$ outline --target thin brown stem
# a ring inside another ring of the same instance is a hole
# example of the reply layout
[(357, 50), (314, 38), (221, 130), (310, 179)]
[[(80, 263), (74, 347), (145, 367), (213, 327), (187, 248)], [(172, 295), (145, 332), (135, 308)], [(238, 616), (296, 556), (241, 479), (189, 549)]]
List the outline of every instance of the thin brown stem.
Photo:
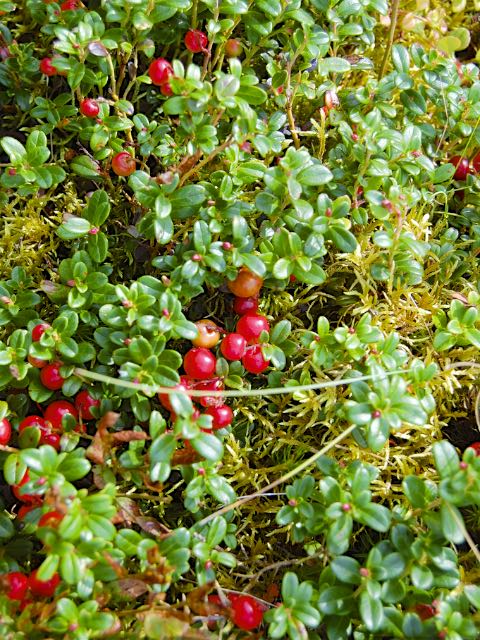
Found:
[(388, 37), (387, 44), (379, 72), (378, 79), (381, 80), (384, 76), (390, 55), (394, 40), (396, 26), (397, 24), (399, 8), (400, 4), (400, 0), (393, 0), (392, 4), (391, 19), (390, 27)]

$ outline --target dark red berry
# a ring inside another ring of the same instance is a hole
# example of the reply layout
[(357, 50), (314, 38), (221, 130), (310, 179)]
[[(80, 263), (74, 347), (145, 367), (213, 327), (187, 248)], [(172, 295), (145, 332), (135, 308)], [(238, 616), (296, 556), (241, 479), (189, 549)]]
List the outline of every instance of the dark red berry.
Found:
[(457, 180), (461, 181), (465, 181), (467, 176), (470, 171), (469, 162), (468, 158), (461, 156), (457, 155), (450, 158), (449, 163), (456, 167), (455, 172), (453, 177)]
[(75, 407), (83, 421), (95, 420), (95, 416), (92, 415), (91, 410), (94, 407), (98, 407), (100, 404), (100, 400), (96, 399), (91, 396), (87, 390), (82, 390), (84, 391), (79, 392), (75, 398)]
[(40, 372), (40, 379), (43, 385), (47, 388), (51, 390), (56, 390), (61, 389), (65, 380), (60, 374), (60, 369), (61, 365), (57, 363), (52, 363), (42, 368)]
[(59, 434), (55, 433), (49, 433), (40, 439), (40, 444), (44, 444), (49, 445), (58, 450), (60, 449), (60, 443), (61, 437)]
[(210, 407), (206, 409), (205, 414), (212, 416), (212, 429), (215, 430), (221, 429), (227, 427), (232, 423), (233, 419), (233, 410), (227, 405), (223, 404), (215, 407)]
[(18, 520), (23, 520), (29, 512), (34, 510), (38, 508), (38, 504), (23, 504), (19, 509), (17, 515)]
[(58, 70), (53, 66), (52, 62), (52, 58), (47, 57), (40, 60), (39, 67), (41, 73), (49, 77), (54, 76), (58, 74)]
[(263, 279), (246, 268), (242, 268), (237, 275), (237, 277), (232, 281), (227, 281), (227, 285), (229, 289), (235, 296), (245, 298), (253, 297), (257, 296), (263, 285)]
[(188, 50), (194, 53), (198, 53), (205, 50), (208, 44), (208, 39), (207, 35), (203, 32), (199, 30), (189, 30), (186, 34), (184, 40), (185, 45)]
[(6, 418), (0, 419), (0, 445), (7, 445), (11, 437), (12, 429), (10, 422)]
[(112, 159), (111, 165), (113, 170), (116, 175), (124, 177), (130, 176), (134, 172), (136, 168), (136, 162), (132, 155), (125, 151), (116, 154)]
[(27, 577), (23, 574), (19, 572), (11, 572), (6, 575), (8, 587), (7, 596), (10, 600), (23, 600), (26, 594), (28, 587), (28, 581)]
[(39, 323), (32, 328), (31, 335), (32, 341), (35, 342), (39, 341), (41, 337), (45, 332), (46, 330), (50, 328), (50, 325), (46, 323)]
[(420, 603), (415, 606), (415, 612), (417, 613), (421, 620), (425, 621), (435, 616), (436, 614), (436, 608), (431, 605), (424, 604)]
[(171, 86), (170, 83), (166, 82), (167, 83), (162, 84), (160, 88), (160, 93), (165, 96), (168, 97), (174, 94)]
[(228, 360), (240, 360), (245, 353), (247, 342), (246, 338), (239, 333), (229, 333), (222, 341), (220, 348), (222, 355)]
[(265, 359), (262, 352), (260, 345), (255, 345), (249, 348), (248, 347), (245, 354), (242, 359), (242, 364), (247, 371), (251, 373), (256, 374), (260, 373), (267, 369), (271, 361)]
[(78, 422), (78, 411), (72, 403), (62, 400), (51, 402), (51, 404), (45, 409), (44, 416), (45, 420), (51, 424), (54, 430), (58, 431), (62, 431), (62, 421), (65, 416), (70, 415)]
[(28, 362), (34, 367), (40, 369), (47, 365), (48, 361), (29, 355), (27, 357)]
[(39, 580), (37, 577), (38, 570), (34, 570), (30, 575), (28, 579), (28, 584), (29, 588), (33, 595), (43, 598), (48, 598), (53, 596), (60, 581), (59, 573), (55, 573), (49, 580), (43, 581)]
[(258, 314), (244, 314), (239, 320), (236, 327), (237, 333), (242, 334), (249, 344), (257, 343), (260, 336), (263, 331), (269, 332), (270, 326), (266, 317)]
[(257, 600), (250, 596), (246, 595), (242, 595), (235, 599), (231, 599), (232, 605), (232, 613), (231, 618), (234, 624), (239, 628), (243, 630), (252, 630), (258, 627), (262, 623), (264, 610)]
[(79, 1), (77, 0), (65, 0), (61, 5), (60, 7), (62, 11), (73, 10), (75, 10), (79, 8)]
[(151, 79), (153, 84), (160, 86), (168, 82), (171, 75), (173, 75), (173, 67), (166, 59), (162, 58), (158, 58), (151, 63), (149, 67), (148, 73)]
[(100, 110), (98, 102), (96, 100), (87, 98), (88, 99), (83, 99), (80, 103), (80, 112), (84, 117), (94, 118), (98, 115)]
[(51, 444), (47, 439), (50, 434), (51, 434), (51, 430), (45, 419), (36, 415), (28, 416), (21, 421), (19, 425), (19, 433), (21, 434), (26, 428), (31, 427), (37, 427), (40, 431), (40, 437), (39, 444)]
[[(222, 378), (215, 378), (211, 380), (201, 381), (194, 384), (194, 389), (200, 391), (222, 391), (224, 388), (224, 384)], [(221, 396), (202, 396), (200, 397), (195, 397), (194, 400), (198, 402), (201, 406), (205, 407), (209, 407), (218, 406), (222, 404), (223, 400)]]
[(214, 375), (216, 367), (216, 358), (208, 349), (200, 347), (196, 347), (187, 352), (184, 357), (183, 366), (186, 374), (190, 377), (196, 380), (203, 380), (211, 378)]
[(472, 164), (472, 167), (475, 173), (479, 173), (480, 171), (480, 152), (473, 157), (471, 164)]
[(63, 519), (64, 515), (58, 511), (50, 511), (46, 513), (41, 516), (38, 523), (38, 527), (42, 527), (57, 528), (59, 524)]
[(257, 297), (248, 297), (244, 298), (240, 297), (236, 297), (233, 304), (233, 309), (236, 314), (240, 315), (244, 315), (248, 313), (253, 313), (257, 311), (259, 305)]

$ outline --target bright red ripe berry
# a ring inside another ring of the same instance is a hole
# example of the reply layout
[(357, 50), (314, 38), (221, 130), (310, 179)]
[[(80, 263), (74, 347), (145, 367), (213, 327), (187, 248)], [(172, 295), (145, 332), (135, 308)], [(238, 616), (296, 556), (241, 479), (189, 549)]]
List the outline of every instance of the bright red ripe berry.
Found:
[(257, 296), (263, 285), (263, 279), (246, 268), (241, 268), (236, 277), (233, 281), (227, 281), (227, 286), (229, 289), (235, 296), (245, 298), (253, 297)]
[(269, 332), (270, 326), (266, 317), (258, 314), (246, 314), (241, 317), (237, 323), (237, 333), (242, 334), (249, 344), (257, 343), (262, 331)]
[[(221, 378), (214, 378), (214, 379), (205, 381), (197, 382), (194, 386), (195, 390), (204, 391), (222, 391), (224, 388), (224, 384)], [(218, 396), (202, 396), (193, 398), (202, 406), (206, 407), (220, 406), (223, 402), (222, 397)]]
[(236, 297), (233, 304), (233, 309), (236, 314), (240, 315), (244, 315), (248, 313), (253, 313), (257, 311), (259, 305), (257, 297), (248, 297), (244, 298), (240, 297)]
[(30, 574), (28, 581), (28, 585), (32, 594), (38, 597), (48, 598), (54, 595), (55, 591), (57, 587), (60, 582), (60, 578), (57, 572), (48, 580), (44, 581), (40, 581), (37, 577), (37, 569)]
[(243, 50), (242, 44), (239, 40), (235, 39), (229, 39), (225, 44), (225, 55), (230, 58), (232, 57), (236, 57), (240, 56)]
[(86, 117), (94, 118), (98, 115), (100, 110), (98, 102), (94, 99), (86, 98), (81, 101), (79, 109), (81, 114)]
[(32, 341), (35, 342), (39, 341), (42, 335), (44, 334), (46, 330), (50, 328), (50, 325), (46, 323), (39, 323), (32, 329), (31, 334)]
[(60, 443), (61, 437), (59, 434), (53, 433), (48, 433), (40, 439), (40, 444), (44, 444), (52, 446), (52, 447), (58, 451), (60, 448)]
[(173, 93), (173, 91), (171, 85), (167, 82), (161, 85), (160, 90), (161, 94), (167, 97), (171, 96)]
[(207, 348), (197, 347), (188, 351), (184, 356), (183, 365), (185, 372), (188, 376), (196, 380), (203, 380), (211, 378), (214, 375), (216, 367), (216, 358)]
[(158, 58), (151, 63), (149, 67), (148, 73), (151, 79), (153, 84), (160, 86), (168, 82), (169, 78), (173, 75), (173, 68), (171, 64), (166, 59), (162, 58)]
[(0, 445), (7, 445), (10, 439), (12, 431), (11, 425), (9, 421), (4, 417), (0, 422)]
[(224, 428), (228, 426), (232, 423), (233, 419), (233, 410), (227, 405), (223, 404), (215, 407), (210, 407), (206, 409), (205, 414), (212, 416), (212, 429), (216, 430)]
[(136, 167), (136, 162), (129, 152), (120, 152), (113, 157), (111, 164), (113, 172), (119, 176), (127, 177), (131, 175), (135, 171)]
[(189, 30), (186, 34), (184, 40), (185, 45), (188, 50), (194, 53), (198, 53), (205, 50), (208, 44), (208, 39), (207, 35), (203, 32), (199, 30)]
[(61, 5), (61, 10), (64, 11), (70, 10), (74, 10), (79, 8), (79, 4), (78, 0), (65, 0)]
[(98, 407), (100, 404), (100, 400), (96, 399), (91, 396), (87, 390), (83, 390), (76, 395), (75, 402), (75, 407), (83, 421), (95, 420), (95, 416), (92, 415), (91, 410), (94, 407)]
[(52, 58), (47, 57), (40, 60), (39, 67), (41, 73), (49, 77), (54, 76), (58, 74), (58, 70), (53, 66), (52, 62)]
[(232, 603), (232, 613), (231, 618), (234, 624), (241, 629), (246, 630), (252, 630), (258, 627), (262, 623), (263, 617), (263, 608), (253, 597), (246, 595), (242, 595), (234, 600)]
[(34, 367), (39, 369), (42, 368), (48, 364), (48, 361), (29, 355), (27, 357), (28, 362)]
[(229, 333), (222, 341), (220, 348), (222, 355), (228, 360), (240, 360), (245, 353), (247, 342), (246, 338), (239, 333)]
[(242, 359), (242, 364), (247, 371), (251, 373), (256, 374), (260, 373), (267, 369), (271, 361), (265, 359), (262, 352), (260, 345), (256, 345), (246, 349), (247, 350), (245, 354)]
[(455, 172), (453, 177), (457, 180), (461, 181), (465, 181), (467, 176), (470, 171), (469, 163), (468, 158), (457, 155), (450, 158), (449, 163), (456, 167)]
[(475, 442), (471, 444), (468, 446), (474, 450), (477, 456), (480, 456), (480, 442)]
[(44, 527), (57, 528), (59, 524), (65, 516), (58, 511), (51, 511), (46, 513), (41, 516), (38, 523), (38, 527)]
[[(176, 391), (181, 392), (187, 392), (191, 387), (191, 382), (187, 376), (180, 376), (180, 382), (173, 387)], [(168, 411), (173, 412), (173, 408), (170, 401), (170, 394), (164, 393), (166, 394), (159, 393), (158, 397), (163, 407), (167, 409)]]
[(19, 425), (19, 434), (28, 427), (38, 427), (40, 431), (40, 444), (45, 444), (44, 440), (43, 442), (44, 437), (50, 433), (50, 429), (45, 419), (36, 415), (28, 416), (21, 421)]
[(46, 409), (44, 413), (45, 420), (51, 424), (54, 430), (58, 431), (62, 431), (62, 423), (63, 417), (69, 415), (73, 416), (76, 421), (78, 421), (78, 411), (72, 403), (63, 400), (59, 400), (51, 403)]
[(19, 572), (11, 572), (6, 575), (8, 586), (7, 597), (11, 600), (23, 600), (26, 594), (28, 587), (28, 581), (27, 577), (23, 574)]
[(22, 493), (22, 487), (30, 481), (29, 472), (27, 469), (21, 481), (17, 485), (13, 485), (12, 488), (13, 493), (17, 499), (25, 503), (30, 504), (41, 504), (41, 496), (37, 495)]
[(65, 380), (60, 374), (60, 364), (56, 363), (52, 363), (42, 368), (40, 372), (40, 379), (43, 385), (48, 389), (53, 390), (57, 390), (61, 388)]

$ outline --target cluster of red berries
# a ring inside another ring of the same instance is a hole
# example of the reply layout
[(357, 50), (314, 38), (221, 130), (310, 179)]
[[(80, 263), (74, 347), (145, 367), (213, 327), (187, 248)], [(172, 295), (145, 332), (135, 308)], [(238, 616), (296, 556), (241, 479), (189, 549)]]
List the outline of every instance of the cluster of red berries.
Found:
[(7, 598), (14, 601), (18, 601), (22, 610), (33, 601), (29, 596), (36, 598), (49, 598), (53, 596), (61, 580), (57, 572), (49, 580), (43, 581), (39, 580), (37, 576), (37, 570), (34, 570), (30, 575), (26, 575), (20, 572), (11, 572), (3, 576), (3, 584), (6, 591)]
[[(229, 616), (233, 623), (239, 628), (243, 630), (250, 631), (255, 629), (261, 625), (264, 613), (267, 607), (252, 596), (232, 593), (229, 593), (228, 598), (231, 606)], [(209, 595), (208, 599), (210, 603), (221, 606), (222, 602), (218, 595)]]
[(458, 155), (453, 156), (449, 159), (449, 163), (455, 167), (454, 179), (461, 181), (465, 181), (469, 173), (474, 173), (478, 174), (480, 171), (480, 152), (472, 158), (471, 163), (467, 157)]
[[(188, 393), (189, 390), (213, 391), (222, 391), (224, 387), (222, 379), (215, 375), (217, 360), (211, 350), (220, 343), (220, 351), (224, 358), (231, 361), (241, 360), (243, 366), (248, 372), (256, 374), (263, 372), (269, 365), (269, 360), (265, 359), (259, 341), (262, 332), (269, 332), (270, 327), (266, 317), (257, 313), (258, 305), (258, 296), (264, 280), (247, 269), (241, 269), (235, 280), (228, 283), (229, 290), (235, 294), (234, 311), (240, 316), (234, 333), (225, 333), (213, 321), (206, 319), (197, 322), (198, 336), (192, 340), (193, 347), (184, 355), (183, 366), (185, 374), (174, 388), (176, 391)], [(233, 413), (230, 407), (224, 404), (220, 396), (203, 396), (198, 398), (199, 404), (206, 408), (205, 414), (212, 416), (212, 429), (217, 430), (229, 426), (233, 419)], [(174, 414), (169, 395), (160, 393), (159, 398), (163, 406)], [(201, 415), (197, 411), (194, 417)]]

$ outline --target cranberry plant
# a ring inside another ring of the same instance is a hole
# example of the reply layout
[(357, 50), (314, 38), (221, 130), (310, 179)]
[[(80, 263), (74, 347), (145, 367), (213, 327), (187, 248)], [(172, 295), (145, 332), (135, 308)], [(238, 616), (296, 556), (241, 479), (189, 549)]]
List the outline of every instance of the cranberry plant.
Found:
[[(10, 1), (0, 0), (0, 98), (3, 106), (0, 204), (8, 213), (0, 250), (9, 247), (11, 229), (31, 210), (50, 228), (50, 246), (27, 259), (22, 241), (14, 245), (18, 262), (0, 265), (0, 453), (2, 489), (0, 519), (0, 631), (5, 638), (254, 638), (438, 638), (457, 640), (477, 637), (480, 630), (477, 535), (480, 491), (479, 401), (473, 386), (480, 360), (480, 295), (478, 263), (480, 185), (479, 68), (473, 61), (462, 63), (433, 43), (400, 40), (397, 0), (234, 0)], [(473, 435), (451, 437), (459, 419), (472, 415)]]

